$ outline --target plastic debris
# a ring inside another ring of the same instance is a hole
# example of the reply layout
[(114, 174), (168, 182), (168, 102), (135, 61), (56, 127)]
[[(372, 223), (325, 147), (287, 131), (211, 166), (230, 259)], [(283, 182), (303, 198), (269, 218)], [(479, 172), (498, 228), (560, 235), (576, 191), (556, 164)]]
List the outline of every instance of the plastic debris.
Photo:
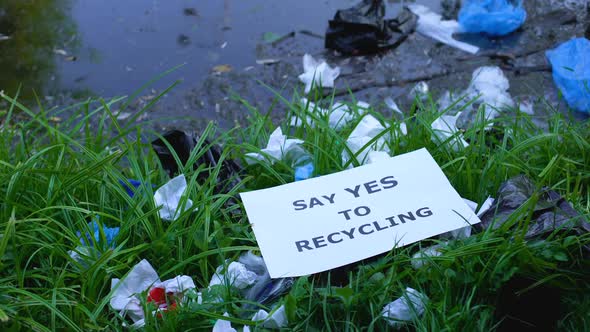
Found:
[(252, 317), (252, 321), (263, 321), (261, 327), (269, 329), (280, 329), (285, 327), (288, 325), (288, 321), (285, 310), (284, 305), (281, 305), (278, 309), (274, 310), (270, 315), (267, 311), (261, 309)]
[(382, 311), (382, 315), (390, 326), (395, 327), (401, 326), (404, 322), (412, 320), (420, 316), (424, 313), (428, 298), (423, 294), (414, 289), (407, 287), (401, 297), (390, 303), (385, 306)]
[(463, 0), (462, 7), (458, 15), (458, 20), (463, 32), (476, 33), (483, 33), (492, 36), (504, 36), (516, 30), (525, 22), (527, 15), (522, 0)]
[(423, 81), (422, 81), (418, 83), (409, 91), (408, 97), (412, 102), (416, 100), (417, 99), (421, 101), (422, 102), (424, 102), (428, 100), (429, 91), (429, 87), (427, 83)]
[(435, 13), (425, 6), (413, 4), (407, 7), (419, 17), (416, 31), (426, 36), (448, 45), (459, 49), (469, 53), (474, 54), (478, 52), (479, 48), (470, 44), (458, 41), (453, 39), (452, 35), (460, 31), (460, 27), (458, 22), (454, 20), (442, 20), (442, 18), (439, 14)]
[[(346, 104), (339, 102), (335, 102), (329, 110), (320, 107), (304, 98), (302, 98), (301, 105), (305, 108), (304, 112), (309, 113), (314, 113), (319, 117), (323, 117), (328, 116), (329, 126), (335, 130), (339, 130), (346, 126), (349, 122), (353, 120), (355, 115), (352, 111)], [(290, 125), (295, 127), (302, 126), (304, 123), (311, 128), (316, 128), (315, 120), (310, 116), (306, 116), (305, 120), (297, 116), (293, 116), (290, 121)], [(361, 101), (357, 102), (357, 108), (362, 108), (366, 103)]]
[(88, 224), (88, 228), (92, 230), (92, 235), (87, 233), (83, 236), (81, 236), (81, 232), (77, 232), (79, 238), (83, 246), (88, 246), (93, 247), (95, 243), (101, 243), (104, 234), (105, 243), (107, 247), (114, 247), (115, 243), (114, 239), (118, 234), (121, 228), (117, 227), (110, 228), (97, 222), (98, 216), (97, 218)]
[(590, 53), (590, 41), (585, 38), (574, 38), (560, 45), (555, 49), (546, 51), (546, 55), (552, 67), (553, 79), (558, 88), (561, 92), (570, 108), (582, 112), (590, 113), (590, 60), (587, 58)]
[(324, 88), (334, 87), (334, 81), (340, 74), (340, 67), (331, 68), (325, 61), (316, 61), (310, 54), (305, 54), (303, 57), (303, 63), (304, 73), (299, 76), (299, 80), (305, 84), (305, 93), (307, 93), (311, 90), (312, 86), (318, 86)]
[(527, 177), (523, 175), (519, 175), (504, 182), (500, 187), (498, 191), (497, 198), (487, 211), (481, 215), (481, 223), (474, 226), (482, 231), (491, 228), (496, 229), (503, 225), (509, 218), (535, 194), (540, 194), (536, 203), (523, 213), (522, 217), (525, 218), (530, 214), (532, 208), (532, 217), (524, 238), (530, 238), (557, 230), (574, 230), (580, 233), (590, 232), (590, 225), (586, 219), (581, 215), (562, 197), (554, 191), (547, 188), (538, 190), (533, 182)]
[(301, 181), (313, 177), (314, 167), (313, 163), (309, 162), (309, 163), (303, 165), (295, 168), (295, 181)]
[(154, 195), (154, 199), (156, 207), (162, 207), (159, 211), (160, 218), (164, 220), (173, 221), (177, 219), (182, 213), (190, 209), (193, 204), (192, 200), (182, 198), (185, 193), (187, 187), (187, 183), (184, 175), (182, 173), (165, 184), (156, 191)]
[[(134, 197), (135, 192), (136, 188), (137, 190), (141, 184), (141, 182), (131, 179), (127, 179), (126, 181), (120, 180), (118, 181), (125, 190), (130, 197)], [(128, 182), (131, 186), (131, 187), (127, 185)]]
[(259, 161), (267, 161), (273, 164), (278, 160), (282, 160), (285, 154), (291, 149), (303, 143), (303, 141), (299, 139), (288, 139), (282, 132), (281, 128), (279, 126), (270, 136), (268, 143), (266, 148), (262, 149), (260, 153), (247, 153), (245, 159), (248, 164), (253, 164)]
[(470, 145), (463, 139), (463, 135), (457, 127), (456, 123), (458, 118), (461, 114), (461, 111), (455, 115), (443, 115), (432, 122), (431, 126), (433, 133), (432, 140), (439, 143), (448, 142), (454, 151), (458, 151)]
[(432, 258), (441, 256), (442, 254), (440, 250), (443, 246), (443, 244), (437, 244), (432, 246), (431, 246), (424, 249), (420, 250), (413, 255), (410, 262), (413, 268), (417, 270), (427, 265)]
[[(221, 319), (218, 319), (215, 323), (213, 327), (212, 332), (237, 332), (237, 330), (232, 327), (230, 321)], [(229, 315), (226, 311), (222, 316), (229, 317)]]
[[(176, 299), (183, 297), (184, 292), (195, 289), (195, 285), (192, 279), (188, 276), (179, 276), (161, 283), (157, 273), (148, 261), (144, 259), (134, 266), (123, 280), (112, 278), (111, 287), (112, 296), (110, 300), (110, 304), (113, 309), (119, 311), (122, 316), (128, 315), (135, 323), (133, 327), (141, 327), (144, 323), (145, 314), (143, 310), (142, 303), (146, 301), (155, 303), (158, 307), (157, 312), (176, 309)], [(148, 298), (144, 301), (139, 297), (144, 291), (148, 291)]]
[[(361, 151), (361, 149), (377, 136), (387, 129), (376, 118), (369, 114), (366, 114), (361, 120), (354, 129), (347, 140), (346, 144), (351, 153), (345, 149), (342, 153), (342, 157), (343, 165), (347, 163), (356, 154), (356, 159), (361, 165), (373, 163), (390, 157), (390, 150), (387, 141), (389, 134), (385, 134), (378, 138), (373, 144)], [(348, 166), (352, 169), (352, 164)]]
[(239, 262), (231, 262), (227, 267), (223, 266), (219, 266), (216, 270), (210, 282), (209, 287), (220, 285), (228, 285), (240, 290), (244, 289), (254, 284), (258, 278), (257, 274), (247, 269), (245, 265)]
[(337, 11), (333, 19), (329, 21), (329, 26), (325, 35), (325, 47), (329, 49), (333, 49), (347, 55), (357, 55), (374, 53), (395, 47), (402, 43), (415, 28), (416, 22), (416, 17), (406, 10), (402, 10), (401, 14), (396, 19), (390, 20), (384, 20), (385, 12), (385, 5), (383, 0), (362, 0), (361, 2), (350, 8)]

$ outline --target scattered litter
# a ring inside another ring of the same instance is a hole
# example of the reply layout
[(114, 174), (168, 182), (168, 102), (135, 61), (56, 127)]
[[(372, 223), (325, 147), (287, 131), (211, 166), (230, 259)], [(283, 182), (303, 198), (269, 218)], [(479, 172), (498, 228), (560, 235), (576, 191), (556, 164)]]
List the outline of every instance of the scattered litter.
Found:
[(295, 181), (300, 181), (308, 179), (312, 177), (314, 171), (314, 167), (313, 163), (309, 162), (309, 163), (303, 165), (295, 168)]
[(392, 48), (397, 46), (406, 39), (409, 34), (414, 31), (416, 24), (416, 17), (408, 11), (404, 9), (396, 19), (390, 20), (384, 20), (385, 12), (385, 5), (383, 0), (364, 0), (350, 8), (337, 11), (333, 19), (329, 21), (329, 26), (325, 35), (325, 47), (329, 49), (333, 49), (348, 55), (354, 55), (369, 54)]
[[(317, 116), (324, 117), (328, 114), (329, 126), (335, 130), (339, 130), (346, 126), (351, 121), (355, 118), (353, 113), (346, 104), (339, 102), (335, 102), (332, 106), (330, 110), (322, 108), (304, 98), (302, 98), (300, 105), (304, 108), (303, 113), (316, 113)], [(315, 128), (315, 120), (310, 116), (306, 117), (305, 121), (296, 115), (290, 119), (290, 125), (295, 127), (302, 126), (304, 123), (311, 128)], [(357, 108), (363, 108), (366, 103), (361, 101), (357, 102)]]
[(173, 221), (177, 219), (182, 213), (188, 210), (192, 207), (193, 203), (190, 199), (183, 199), (186, 190), (187, 184), (184, 174), (182, 174), (172, 179), (157, 190), (154, 195), (154, 199), (156, 207), (161, 207), (159, 211), (160, 218), (164, 220)]
[(590, 113), (590, 60), (587, 58), (590, 53), (590, 41), (585, 38), (574, 38), (560, 45), (554, 49), (546, 51), (546, 55), (552, 66), (553, 78), (555, 83), (561, 92), (569, 106), (573, 109), (582, 112)]
[(432, 258), (441, 256), (442, 254), (440, 250), (443, 246), (443, 243), (434, 245), (418, 251), (418, 252), (413, 255), (410, 262), (413, 268), (417, 270), (427, 265)]
[(521, 102), (519, 105), (519, 110), (523, 113), (530, 115), (534, 115), (534, 111), (533, 104), (532, 102)]
[(305, 93), (307, 93), (311, 90), (312, 86), (318, 86), (324, 88), (334, 87), (334, 81), (340, 74), (340, 67), (331, 68), (325, 61), (316, 61), (310, 54), (305, 54), (303, 57), (303, 63), (304, 73), (299, 76), (299, 80), (305, 84)]
[(221, 64), (223, 65), (218, 65), (213, 67), (212, 70), (215, 74), (227, 73), (228, 72), (232, 71), (232, 67), (230, 65), (226, 64)]
[(88, 227), (92, 232), (92, 236), (88, 233), (81, 237), (81, 232), (76, 232), (83, 246), (94, 247), (94, 244), (102, 243), (103, 235), (105, 241), (106, 247), (114, 247), (115, 243), (114, 239), (118, 234), (121, 228), (117, 227), (110, 228), (97, 222), (98, 217), (94, 217), (96, 219), (88, 223)]
[(424, 313), (428, 298), (423, 294), (409, 287), (407, 287), (401, 297), (390, 303), (385, 306), (382, 311), (382, 315), (390, 326), (395, 327), (400, 327), (404, 322), (412, 320), (420, 316)]
[(404, 115), (400, 108), (399, 107), (391, 97), (387, 97), (384, 101), (386, 106), (393, 111), (398, 114), (402, 116)]
[(285, 327), (288, 325), (288, 321), (285, 310), (284, 305), (281, 305), (278, 309), (274, 310), (271, 315), (266, 311), (261, 309), (252, 317), (252, 321), (263, 321), (261, 327), (269, 329), (280, 329)]
[(248, 164), (253, 164), (259, 161), (267, 161), (273, 164), (278, 160), (282, 160), (284, 156), (289, 150), (294, 148), (294, 147), (303, 143), (303, 141), (299, 139), (288, 139), (282, 132), (281, 128), (279, 127), (271, 134), (266, 148), (262, 149), (260, 153), (247, 153), (245, 159)]
[(433, 132), (432, 140), (435, 142), (442, 143), (447, 142), (450, 144), (454, 151), (458, 151), (470, 145), (463, 139), (462, 132), (458, 129), (456, 124), (457, 120), (461, 114), (461, 111), (455, 115), (443, 115), (436, 119), (431, 125)]
[[(362, 148), (377, 136), (387, 129), (376, 118), (369, 114), (367, 114), (360, 121), (350, 135), (346, 142), (346, 144), (351, 153), (345, 149), (342, 153), (342, 159), (343, 165), (349, 162), (350, 158), (357, 154), (356, 159), (361, 165), (373, 163), (383, 160), (386, 158), (390, 158), (390, 150), (387, 141), (391, 135), (385, 134), (378, 138), (373, 144), (361, 151)], [(349, 168), (354, 167), (350, 163)]]
[[(230, 321), (221, 319), (218, 319), (215, 323), (213, 327), (212, 332), (237, 332), (237, 330), (232, 327)], [(229, 317), (229, 315), (226, 311), (222, 316)]]
[[(126, 181), (120, 180), (118, 181), (125, 190), (130, 197), (134, 197), (135, 192), (136, 188), (137, 190), (141, 184), (139, 181), (131, 179), (126, 179)], [(130, 187), (126, 184), (128, 183), (133, 187)]]
[(220, 285), (228, 285), (240, 290), (244, 289), (252, 285), (256, 282), (258, 275), (255, 273), (247, 269), (245, 265), (239, 262), (231, 262), (227, 267), (222, 265), (217, 268), (209, 284), (209, 287)]
[[(251, 287), (244, 290), (244, 296), (246, 300), (253, 301), (262, 304), (270, 303), (281, 296), (283, 294), (289, 291), (293, 283), (293, 278), (289, 278), (271, 279), (266, 266), (262, 257), (256, 255), (251, 252), (246, 252), (239, 257), (238, 262), (244, 265), (249, 271), (254, 272), (257, 276), (256, 282)], [(246, 307), (252, 307), (253, 305), (246, 304)]]
[[(582, 233), (590, 232), (590, 225), (585, 218), (581, 215), (562, 197), (554, 191), (547, 188), (538, 190), (533, 182), (529, 178), (524, 175), (519, 175), (504, 182), (500, 187), (498, 191), (497, 198), (487, 211), (481, 215), (481, 222), (475, 226), (482, 231), (491, 227), (494, 229), (501, 227), (505, 222), (509, 220), (513, 213), (535, 195), (540, 194), (535, 205), (530, 207), (533, 209), (532, 217), (524, 238), (531, 238), (549, 232), (560, 229), (568, 230), (572, 229)], [(530, 213), (529, 210), (521, 217), (525, 217)]]
[(256, 63), (259, 65), (270, 65), (275, 64), (280, 62), (280, 59), (274, 59), (271, 58), (267, 59), (260, 59), (256, 60)]
[(448, 45), (462, 50), (469, 53), (474, 54), (480, 51), (478, 47), (453, 39), (452, 35), (460, 30), (460, 27), (458, 22), (454, 20), (442, 20), (441, 16), (435, 13), (425, 6), (413, 4), (408, 6), (411, 11), (419, 17), (417, 28), (417, 32)]
[(522, 0), (463, 0), (462, 7), (458, 15), (458, 19), (462, 32), (477, 33), (484, 33), (491, 36), (504, 36), (516, 30), (525, 22), (527, 15)]
[[(157, 273), (148, 261), (144, 259), (131, 269), (125, 278), (121, 280), (113, 278), (111, 282), (111, 288), (112, 296), (110, 300), (110, 304), (113, 309), (119, 311), (122, 316), (128, 315), (135, 323), (132, 327), (140, 327), (144, 325), (145, 314), (143, 310), (142, 303), (146, 301), (155, 303), (158, 307), (157, 312), (176, 309), (177, 304), (176, 299), (182, 299), (184, 292), (196, 288), (193, 280), (188, 276), (180, 276), (161, 282)], [(143, 302), (139, 295), (148, 290), (148, 298)]]
[[(482, 103), (485, 107), (484, 114), (485, 121), (489, 121), (495, 118), (499, 115), (499, 110), (508, 108), (512, 108), (516, 105), (508, 92), (509, 86), (509, 81), (499, 67), (493, 66), (478, 67), (474, 72), (468, 88), (456, 97), (447, 92), (439, 99), (438, 103), (440, 108), (445, 110), (454, 104), (454, 109), (462, 109), (461, 115), (458, 112), (455, 123), (457, 128), (467, 129), (478, 120), (477, 113)], [(487, 123), (485, 129), (490, 129), (493, 123)]]

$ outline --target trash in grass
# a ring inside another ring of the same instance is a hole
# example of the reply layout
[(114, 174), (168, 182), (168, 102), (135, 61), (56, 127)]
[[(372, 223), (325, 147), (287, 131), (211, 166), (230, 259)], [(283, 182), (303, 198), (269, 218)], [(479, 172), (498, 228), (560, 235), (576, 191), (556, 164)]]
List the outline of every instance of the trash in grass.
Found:
[(417, 270), (427, 265), (432, 258), (441, 256), (442, 254), (440, 250), (443, 246), (443, 243), (437, 244), (420, 250), (413, 255), (410, 262), (413, 268)]
[(585, 38), (574, 38), (560, 45), (554, 49), (546, 51), (546, 55), (552, 67), (553, 79), (570, 108), (581, 112), (590, 113), (590, 63), (588, 59), (590, 52), (590, 41)]
[(340, 67), (331, 68), (325, 61), (318, 61), (308, 54), (303, 55), (303, 65), (304, 73), (299, 76), (299, 80), (305, 84), (305, 93), (310, 92), (312, 86), (318, 86), (322, 88), (330, 87), (334, 87), (334, 81), (340, 74)]
[(10, 40), (11, 38), (11, 36), (5, 35), (1, 33), (0, 34), (0, 42), (3, 41)]
[(246, 162), (251, 165), (261, 161), (269, 162), (270, 164), (274, 164), (278, 160), (282, 160), (287, 153), (292, 149), (301, 144), (303, 144), (303, 140), (297, 139), (288, 139), (286, 135), (283, 135), (281, 128), (277, 127), (273, 133), (271, 134), (266, 148), (261, 149), (261, 153), (246, 153), (245, 158)]
[(462, 32), (475, 33), (483, 33), (492, 36), (504, 36), (516, 30), (525, 22), (527, 15), (522, 0), (463, 0), (462, 7), (458, 15), (458, 19)]
[(312, 162), (309, 162), (309, 163), (299, 166), (295, 168), (295, 181), (300, 181), (308, 179), (312, 177), (313, 175), (314, 170), (314, 166)]
[(115, 241), (114, 241), (121, 228), (117, 227), (110, 228), (97, 222), (98, 216), (94, 220), (87, 224), (92, 233), (86, 233), (85, 236), (81, 236), (81, 232), (78, 230), (77, 234), (83, 246), (93, 247), (95, 243), (97, 244), (102, 242), (103, 235), (106, 246), (111, 248), (115, 246)]
[(585, 218), (581, 215), (562, 197), (554, 191), (547, 188), (537, 189), (536, 185), (529, 178), (524, 175), (519, 175), (504, 182), (500, 187), (498, 191), (497, 198), (490, 208), (481, 216), (481, 222), (475, 227), (482, 231), (491, 228), (496, 229), (500, 227), (510, 220), (514, 213), (530, 200), (534, 197), (538, 199), (533, 206), (523, 212), (522, 218), (526, 218), (531, 213), (531, 219), (524, 238), (530, 238), (557, 230), (574, 230), (580, 233), (585, 233), (590, 232), (590, 225)]
[(470, 145), (463, 139), (462, 132), (458, 129), (456, 124), (458, 119), (462, 112), (459, 112), (455, 115), (443, 115), (438, 118), (434, 120), (431, 126), (433, 133), (432, 137), (432, 141), (440, 143), (448, 142), (454, 151), (458, 151)]
[(459, 23), (454, 20), (443, 20), (440, 15), (435, 13), (428, 8), (422, 5), (413, 4), (407, 7), (419, 17), (416, 31), (421, 34), (436, 40), (440, 42), (459, 49), (469, 53), (474, 54), (478, 52), (479, 48), (470, 44), (458, 41), (452, 38), (454, 33), (459, 32), (460, 28)]
[[(361, 120), (350, 134), (346, 142), (347, 149), (343, 150), (342, 155), (342, 161), (344, 166), (352, 158), (356, 155), (356, 159), (360, 165), (368, 164), (377, 162), (386, 158), (390, 158), (390, 149), (387, 142), (390, 136), (389, 133), (384, 134), (374, 141), (374, 143), (362, 150), (362, 148), (387, 129), (381, 122), (371, 115), (367, 113)], [(352, 163), (347, 167), (352, 168)]]
[(299, 181), (307, 179), (312, 177), (314, 170), (314, 166), (313, 157), (303, 148), (299, 144), (288, 151), (285, 155), (284, 159), (287, 164), (291, 166), (294, 170), (294, 175), (295, 181)]
[(423, 315), (428, 299), (425, 295), (412, 288), (407, 287), (401, 297), (390, 303), (385, 306), (382, 311), (382, 315), (390, 326), (395, 327), (400, 327), (405, 322), (410, 321)]
[(220, 285), (224, 286), (227, 285), (235, 288), (241, 290), (246, 288), (254, 284), (258, 276), (257, 274), (247, 269), (245, 265), (239, 262), (231, 262), (227, 267), (222, 265), (217, 268), (209, 284), (209, 287)]
[(288, 321), (285, 310), (284, 305), (281, 305), (278, 309), (274, 310), (270, 314), (266, 311), (261, 309), (252, 317), (252, 321), (264, 321), (260, 326), (267, 329), (280, 329), (285, 327), (288, 325)]
[(427, 83), (423, 81), (422, 81), (418, 83), (409, 91), (408, 97), (412, 103), (416, 100), (416, 99), (422, 102), (426, 102), (428, 100), (429, 96), (429, 87)]
[[(136, 190), (140, 187), (141, 183), (141, 182), (136, 180), (130, 179), (126, 179), (126, 181), (122, 180), (119, 180), (120, 185), (124, 188), (128, 195), (133, 198), (135, 194), (135, 190)], [(131, 186), (131, 187), (127, 185), (128, 182)]]
[[(512, 108), (516, 105), (508, 92), (509, 86), (509, 81), (499, 67), (493, 66), (484, 66), (478, 68), (474, 71), (468, 88), (456, 96), (446, 92), (437, 102), (440, 109), (448, 110), (451, 114), (457, 110), (461, 110), (461, 112), (456, 114), (455, 126), (465, 130), (474, 125), (477, 121), (482, 120), (488, 121), (484, 129), (489, 129), (493, 126), (489, 121), (497, 117), (500, 110)], [(484, 119), (478, 119), (477, 115), (481, 106), (485, 107), (483, 115)]]
[[(155, 140), (151, 143), (153, 148), (157, 155), (163, 168), (170, 177), (174, 177), (179, 171), (179, 167), (174, 156), (175, 154), (180, 161), (180, 165), (186, 165), (191, 155), (191, 152), (196, 148), (199, 141), (198, 137), (191, 135), (179, 130), (171, 130), (162, 135), (163, 139), (159, 138)], [(221, 148), (217, 145), (211, 144), (206, 138), (200, 146), (207, 149), (194, 163), (193, 169), (197, 169), (200, 165), (205, 165), (209, 171), (204, 170), (198, 174), (197, 181), (206, 182), (213, 174), (211, 170), (221, 164), (217, 177), (220, 180), (215, 188), (215, 193), (227, 193), (226, 187), (235, 187), (240, 181), (239, 174), (241, 167), (234, 160), (224, 159)], [(164, 141), (167, 141), (171, 148), (170, 150)]]
[[(234, 328), (233, 328), (230, 321), (222, 319), (218, 319), (215, 323), (213, 327), (212, 332), (236, 332), (238, 331)], [(229, 315), (226, 311), (223, 315), (225, 317), (229, 317)]]
[(161, 219), (169, 221), (174, 221), (184, 212), (188, 210), (192, 207), (193, 203), (189, 198), (183, 199), (187, 186), (187, 182), (183, 173), (168, 182), (158, 189), (154, 194), (154, 199), (156, 207), (160, 207), (159, 214)]
[[(355, 115), (354, 111), (349, 108), (346, 104), (339, 102), (334, 103), (329, 110), (320, 107), (314, 103), (304, 98), (301, 101), (301, 105), (304, 113), (314, 113), (319, 117), (328, 117), (328, 123), (330, 127), (336, 130), (340, 130), (344, 127), (351, 121), (354, 119)], [(308, 115), (304, 120), (297, 116), (293, 116), (290, 121), (290, 125), (297, 127), (302, 126), (304, 123), (311, 128), (316, 128), (315, 120), (312, 117)], [(359, 100), (356, 106), (361, 109), (363, 108), (367, 108), (368, 104)]]
[[(111, 287), (112, 296), (110, 300), (110, 304), (113, 309), (119, 311), (122, 316), (128, 315), (134, 322), (133, 327), (140, 327), (144, 325), (145, 314), (143, 310), (143, 304), (145, 301), (155, 303), (158, 308), (154, 313), (161, 313), (168, 310), (174, 310), (184, 299), (184, 293), (189, 290), (195, 289), (195, 285), (192, 279), (188, 276), (180, 276), (161, 282), (157, 273), (148, 261), (144, 259), (134, 266), (123, 280), (112, 278)], [(140, 297), (145, 291), (149, 292), (145, 300)]]
[(362, 0), (361, 2), (350, 8), (337, 11), (333, 19), (329, 21), (329, 26), (325, 35), (325, 47), (329, 49), (334, 49), (346, 55), (354, 55), (369, 54), (392, 48), (397, 46), (406, 39), (409, 34), (414, 31), (416, 24), (416, 17), (408, 11), (404, 9), (398, 17), (392, 20), (384, 20), (385, 12), (385, 5), (383, 0)]

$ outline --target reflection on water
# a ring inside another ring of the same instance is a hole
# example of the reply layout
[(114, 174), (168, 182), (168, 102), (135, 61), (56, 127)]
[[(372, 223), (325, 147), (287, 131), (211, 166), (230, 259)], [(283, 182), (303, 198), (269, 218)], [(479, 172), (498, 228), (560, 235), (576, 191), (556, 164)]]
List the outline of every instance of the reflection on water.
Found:
[(0, 42), (0, 89), (12, 95), (22, 86), (21, 96), (31, 98), (36, 91), (38, 95), (43, 95), (47, 90), (43, 87), (51, 87), (52, 76), (56, 67), (54, 53), (54, 49), (69, 44), (70, 48), (74, 47), (74, 42), (71, 38), (75, 35), (75, 27), (71, 19), (68, 15), (69, 0), (1, 0), (0, 5), (0, 33), (7, 35), (11, 38)]

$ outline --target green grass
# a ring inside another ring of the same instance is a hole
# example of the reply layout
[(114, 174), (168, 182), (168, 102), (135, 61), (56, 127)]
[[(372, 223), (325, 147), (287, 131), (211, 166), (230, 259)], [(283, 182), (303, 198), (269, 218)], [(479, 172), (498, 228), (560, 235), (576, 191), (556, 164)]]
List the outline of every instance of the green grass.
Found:
[[(123, 330), (123, 319), (108, 306), (111, 278), (122, 278), (140, 259), (148, 259), (163, 280), (182, 274), (191, 275), (200, 290), (205, 290), (216, 267), (248, 250), (257, 251), (257, 244), (242, 206), (227, 204), (238, 192), (293, 182), (293, 170), (288, 162), (246, 167), (240, 185), (223, 193), (215, 193), (220, 169), (191, 166), (207, 149), (203, 142), (193, 151), (188, 164), (180, 166), (187, 179), (189, 196), (197, 209), (169, 223), (160, 219), (152, 199), (155, 189), (169, 180), (146, 139), (157, 135), (129, 122), (127, 126), (118, 125), (113, 111), (123, 100), (85, 102), (71, 107), (79, 116), (57, 124), (50, 121), (48, 112), (34, 112), (7, 95), (8, 105), (0, 130), (0, 331), (54, 330), (97, 331)], [(413, 270), (409, 259), (418, 249), (438, 242), (431, 239), (408, 247), (392, 249), (390, 253), (348, 268), (297, 279), (290, 292), (277, 302), (286, 306), (291, 330), (376, 331), (390, 329), (380, 315), (382, 307), (401, 295), (406, 286), (418, 289), (430, 299), (424, 315), (405, 326), (411, 330), (493, 330), (500, 322), (498, 303), (500, 291), (515, 275), (536, 281), (532, 288), (548, 285), (562, 291), (560, 330), (589, 330), (589, 264), (584, 246), (590, 244), (590, 236), (557, 231), (544, 239), (525, 240), (519, 236), (529, 217), (526, 213), (513, 228), (488, 231), (448, 243), (440, 257), (434, 257), (426, 269)], [(441, 113), (431, 104), (414, 106), (413, 116), (407, 118), (408, 136), (393, 135), (389, 142), (393, 155), (427, 147), (461, 196), (481, 203), (489, 195), (494, 196), (501, 183), (512, 176), (525, 173), (539, 185), (557, 190), (581, 213), (588, 217), (590, 170), (590, 128), (586, 122), (572, 123), (557, 113), (549, 119), (549, 130), (541, 130), (525, 115), (498, 119), (494, 136), (477, 126), (463, 134), (471, 145), (456, 153), (446, 144), (432, 143), (430, 124)], [(234, 290), (211, 294), (225, 299), (220, 303), (188, 304), (160, 319), (148, 316), (146, 331), (210, 330), (215, 320), (227, 311), (237, 327), (250, 320), (252, 313), (241, 308), (245, 301)], [(305, 140), (305, 148), (313, 155), (316, 175), (330, 174), (347, 168), (340, 162), (347, 135), (355, 125), (338, 132), (328, 127), (326, 119), (283, 98), (284, 116), (310, 114), (316, 118), (316, 127), (289, 128), (283, 124), (283, 132)], [(243, 161), (244, 153), (260, 151), (274, 127), (268, 116), (250, 107), (252, 122), (228, 132), (209, 126), (202, 136), (224, 146), (224, 157)], [(68, 252), (81, 244), (76, 231), (87, 232), (87, 223), (97, 215), (106, 226), (122, 228), (113, 249), (95, 242), (96, 252), (82, 264), (70, 258)], [(144, 183), (131, 199), (117, 181), (130, 178)], [(396, 131), (400, 122), (369, 111)], [(197, 181), (204, 173), (207, 181)]]

